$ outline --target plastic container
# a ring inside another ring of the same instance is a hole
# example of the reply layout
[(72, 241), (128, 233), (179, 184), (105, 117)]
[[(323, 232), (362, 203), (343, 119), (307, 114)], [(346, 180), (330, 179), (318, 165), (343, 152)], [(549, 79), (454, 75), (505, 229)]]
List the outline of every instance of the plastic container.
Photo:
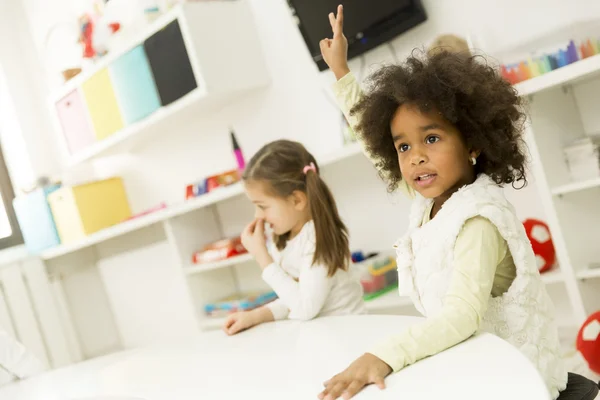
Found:
[(30, 193), (15, 198), (13, 202), (13, 206), (24, 239), (25, 245), (29, 253), (34, 254), (38, 254), (45, 250), (60, 245), (60, 240), (51, 210), (47, 200), (48, 195), (59, 189), (59, 184), (45, 188), (39, 188)]
[(124, 127), (124, 123), (122, 115), (118, 105), (113, 85), (108, 69), (104, 68), (96, 73), (82, 84), (82, 90), (89, 112), (96, 137), (98, 140), (102, 140), (120, 130)]
[(392, 288), (397, 286), (398, 282), (397, 265), (394, 257), (390, 255), (375, 255), (361, 262), (354, 264), (355, 271), (359, 274), (361, 284), (364, 291), (365, 299), (373, 298), (388, 291)]
[(91, 234), (124, 221), (132, 215), (122, 180), (118, 178), (113, 178), (70, 187), (64, 187), (55, 191), (48, 196), (48, 200), (62, 244), (72, 243), (82, 239)]
[(160, 107), (160, 100), (147, 57), (144, 50), (143, 46), (139, 45), (131, 50), (112, 63), (109, 67), (109, 69), (115, 92), (125, 124), (130, 124), (138, 121), (150, 115)]
[(260, 293), (252, 293), (241, 295), (235, 295), (213, 303), (209, 303), (204, 306), (205, 313), (209, 316), (214, 317), (224, 316), (233, 313), (243, 311), (248, 311), (264, 305), (278, 298), (275, 292), (271, 291), (272, 292)]
[(211, 243), (207, 245), (201, 250), (194, 253), (192, 259), (193, 263), (200, 264), (222, 261), (223, 260), (241, 255), (247, 253), (247, 250), (242, 245), (240, 237), (224, 239)]
[(564, 149), (564, 152), (571, 177), (574, 181), (578, 181), (597, 178), (600, 177), (600, 136), (595, 136), (593, 137), (588, 137), (575, 141)]

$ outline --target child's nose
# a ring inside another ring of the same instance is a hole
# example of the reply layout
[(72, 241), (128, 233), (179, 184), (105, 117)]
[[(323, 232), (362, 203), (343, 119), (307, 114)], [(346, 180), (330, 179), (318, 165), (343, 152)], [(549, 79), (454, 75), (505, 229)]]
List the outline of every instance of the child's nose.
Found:
[(426, 162), (428, 159), (426, 152), (421, 146), (420, 146), (413, 148), (411, 152), (411, 164), (416, 165), (422, 164)]
[(254, 217), (255, 219), (259, 219), (264, 217), (264, 213), (260, 209), (256, 209), (255, 212)]

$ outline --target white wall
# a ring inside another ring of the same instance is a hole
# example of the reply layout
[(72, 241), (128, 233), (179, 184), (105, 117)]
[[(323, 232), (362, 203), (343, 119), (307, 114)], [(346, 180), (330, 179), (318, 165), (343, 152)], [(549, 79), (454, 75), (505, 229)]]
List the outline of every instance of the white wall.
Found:
[(45, 83), (41, 74), (40, 62), (32, 40), (32, 33), (28, 28), (26, 15), (19, 1), (2, 1), (0, 5), (0, 76), (0, 104), (4, 107), (0, 108), (0, 139), (13, 183), (16, 189), (28, 186), (36, 178), (45, 174), (52, 175), (59, 173), (59, 167), (55, 158), (55, 148), (51, 134), (45, 98)]

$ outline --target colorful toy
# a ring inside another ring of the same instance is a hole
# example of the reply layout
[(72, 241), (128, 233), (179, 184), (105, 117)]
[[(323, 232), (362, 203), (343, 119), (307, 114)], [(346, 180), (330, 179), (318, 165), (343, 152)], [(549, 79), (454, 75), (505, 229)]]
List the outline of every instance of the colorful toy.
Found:
[(364, 291), (364, 299), (369, 300), (379, 296), (393, 289), (397, 286), (398, 282), (397, 266), (394, 257), (383, 255), (372, 255), (358, 263), (354, 264), (354, 268), (360, 273), (360, 281)]
[(591, 315), (583, 324), (578, 334), (576, 344), (577, 349), (588, 363), (590, 370), (600, 375), (600, 311)]
[(578, 47), (572, 39), (565, 49), (560, 49), (556, 52), (539, 57), (535, 59), (530, 58), (526, 61), (522, 61), (515, 64), (506, 65), (502, 65), (500, 69), (501, 74), (510, 84), (516, 84), (525, 80), (533, 78), (554, 70), (571, 64), (580, 60), (600, 54), (600, 39), (586, 39)]
[(548, 271), (553, 265), (556, 259), (556, 252), (551, 237), (548, 225), (541, 221), (534, 219), (526, 219), (523, 223), (528, 237), (531, 243), (536, 259), (539, 271), (541, 273)]
[(92, 59), (106, 54), (108, 50), (106, 46), (106, 42), (111, 35), (120, 30), (121, 26), (119, 22), (104, 22), (102, 13), (103, 3), (96, 1), (94, 4), (94, 11), (83, 15), (79, 18), (80, 32), (79, 42), (83, 45), (83, 58), (87, 58)]
[(186, 194), (185, 196), (186, 200), (208, 193), (218, 188), (227, 186), (239, 182), (241, 179), (240, 171), (236, 170), (232, 170), (220, 174), (209, 177), (199, 182), (192, 184), (186, 186)]
[(243, 311), (249, 311), (257, 308), (269, 303), (277, 298), (276, 293), (272, 291), (264, 293), (253, 293), (242, 295), (235, 295), (214, 303), (209, 303), (204, 306), (205, 313), (209, 316), (214, 317), (221, 317), (233, 313)]
[(240, 237), (235, 237), (237, 238), (224, 239), (207, 245), (201, 250), (193, 254), (192, 261), (197, 264), (214, 262), (223, 260), (247, 253), (247, 251), (242, 245)]
[(235, 155), (237, 165), (239, 171), (243, 171), (245, 168), (245, 160), (241, 149), (238, 143), (234, 132), (231, 128), (230, 133), (232, 142), (234, 157)]

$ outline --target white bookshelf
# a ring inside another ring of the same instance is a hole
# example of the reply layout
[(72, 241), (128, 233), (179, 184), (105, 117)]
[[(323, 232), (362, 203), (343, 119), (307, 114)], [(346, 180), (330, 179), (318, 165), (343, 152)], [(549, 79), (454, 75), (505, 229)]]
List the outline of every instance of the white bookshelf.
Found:
[[(238, 99), (248, 93), (268, 86), (270, 82), (268, 70), (262, 55), (261, 45), (254, 24), (254, 18), (247, 0), (231, 2), (189, 2), (176, 6), (137, 34), (127, 43), (98, 61), (94, 66), (86, 70), (60, 87), (51, 94), (49, 100), (50, 109), (54, 119), (55, 129), (65, 157), (67, 166), (72, 167), (95, 158), (113, 155), (137, 149), (153, 140), (156, 136), (160, 136), (173, 120), (187, 109), (194, 113), (203, 112), (207, 115)], [(174, 21), (178, 22), (197, 87), (182, 97), (170, 104), (161, 107), (148, 116), (73, 154), (69, 153), (57, 115), (55, 104), (72, 91), (81, 88), (83, 83), (99, 72), (106, 69), (114, 62), (136, 46), (143, 44), (145, 40), (160, 31)], [(231, 26), (236, 26), (235, 30), (227, 29), (220, 21), (227, 20)], [(239, 59), (244, 59), (244, 68), (238, 68)], [(218, 45), (214, 40), (215, 35), (219, 36)]]
[(542, 275), (555, 304), (562, 309), (562, 315), (558, 315), (558, 321), (568, 321), (576, 329), (588, 315), (600, 308), (600, 269), (589, 268), (600, 263), (600, 248), (598, 241), (600, 237), (600, 178), (574, 181), (569, 172), (563, 150), (566, 145), (587, 135), (597, 134), (600, 127), (600, 120), (593, 108), (600, 107), (600, 99), (589, 89), (600, 85), (600, 54), (557, 70), (515, 85), (520, 95), (527, 97), (527, 111), (530, 117), (526, 132), (526, 138), (531, 156), (531, 164), (541, 200), (557, 253), (558, 268)]
[[(79, 242), (63, 245), (44, 251), (40, 256), (44, 260), (49, 260), (69, 254), (124, 235), (185, 214), (191, 213), (197, 210), (215, 205), (219, 203), (244, 194), (243, 184), (239, 182), (228, 186), (219, 188), (209, 193), (168, 207), (150, 214), (132, 219), (92, 234)], [(356, 142), (322, 156), (319, 167), (325, 167), (361, 154), (360, 147)]]

